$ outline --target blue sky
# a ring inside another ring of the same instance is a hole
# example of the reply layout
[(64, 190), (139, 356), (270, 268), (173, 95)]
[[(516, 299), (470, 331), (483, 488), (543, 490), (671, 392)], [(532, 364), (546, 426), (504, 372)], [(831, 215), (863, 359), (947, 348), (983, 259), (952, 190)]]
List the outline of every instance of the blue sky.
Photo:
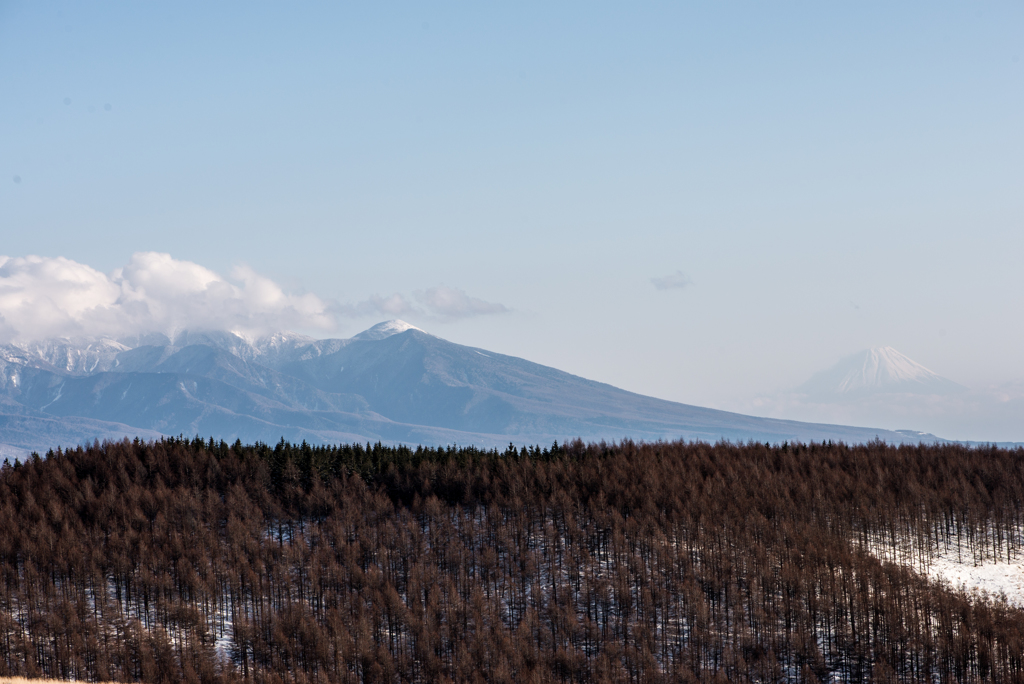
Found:
[[(888, 344), (939, 373), (974, 388), (1024, 381), (1024, 269), (1024, 5), (1012, 2), (680, 4), (564, 3), (455, 4), (83, 3), (0, 2), (0, 255), (63, 257), (110, 274), (139, 252), (163, 252), (225, 275), (245, 266), (296, 296), (310, 293), (339, 307), (334, 334), (346, 336), (390, 316), (369, 304), (395, 296), (411, 305), (401, 317), (445, 338), (523, 357), (646, 394), (710, 406), (739, 406), (752, 397), (793, 387), (848, 353)], [(431, 292), (452, 292), (480, 306), (432, 309)]]

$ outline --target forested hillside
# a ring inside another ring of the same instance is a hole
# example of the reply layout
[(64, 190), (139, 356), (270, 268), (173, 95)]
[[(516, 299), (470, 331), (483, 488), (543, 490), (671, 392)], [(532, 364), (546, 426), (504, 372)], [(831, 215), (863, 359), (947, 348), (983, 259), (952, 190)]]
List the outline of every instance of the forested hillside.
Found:
[(995, 597), (966, 596), (869, 554), (879, 543), (910, 544), (920, 551), (955, 540), (979, 558), (1013, 556), (1024, 542), (1024, 450), (938, 446), (659, 443), (585, 444), (493, 451), (366, 446), (244, 445), (172, 439), (148, 443), (128, 441), (57, 453), (4, 468), (0, 474), (0, 674), (83, 680), (321, 682), (997, 681), (1024, 682), (1024, 612)]

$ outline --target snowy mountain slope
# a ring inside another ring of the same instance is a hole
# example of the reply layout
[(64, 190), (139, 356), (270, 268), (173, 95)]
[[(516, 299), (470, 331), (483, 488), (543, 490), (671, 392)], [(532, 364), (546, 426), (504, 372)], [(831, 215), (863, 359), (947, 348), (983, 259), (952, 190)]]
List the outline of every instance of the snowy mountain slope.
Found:
[(10, 344), (0, 355), (19, 354), (26, 358), (34, 360), (39, 367), (47, 367), (69, 373), (84, 374), (106, 371), (113, 365), (118, 354), (129, 349), (127, 345), (109, 339), (91, 340), (85, 339), (75, 340), (66, 339), (62, 340), (52, 340), (15, 346)]
[(155, 439), (161, 436), (160, 432), (128, 426), (124, 424), (78, 417), (65, 417), (49, 415), (32, 409), (0, 395), (0, 459), (9, 456), (20, 457), (34, 450), (42, 452), (57, 445), (75, 445), (89, 442), (120, 439), (128, 435), (137, 436), (143, 439)]
[(872, 348), (842, 359), (836, 365), (815, 375), (796, 391), (815, 397), (852, 397), (883, 393), (931, 394), (943, 395), (965, 391), (964, 387), (935, 373), (889, 346)]
[[(141, 428), (144, 434), (214, 435), (232, 442), (236, 438), (274, 442), (283, 437), (295, 441), (386, 441), (409, 440), (449, 441), (452, 435), (426, 426), (402, 425), (364, 409), (360, 398), (321, 396), (321, 406), (312, 408), (281, 401), (210, 378), (172, 373), (102, 373), (84, 377), (55, 377), (44, 370), (28, 374), (25, 391), (19, 396), (21, 413), (106, 425), (114, 420)], [(487, 443), (496, 441), (490, 435)]]
[(387, 321), (377, 324), (353, 337), (352, 340), (381, 340), (391, 336), (397, 334), (410, 330), (424, 331), (404, 321), (396, 319), (396, 320)]
[[(0, 396), (34, 415), (123, 425), (150, 433), (211, 435), (222, 439), (335, 441), (352, 440), (457, 443), (504, 447), (509, 441), (543, 443), (577, 437), (588, 439), (678, 439), (783, 441), (787, 440), (918, 441), (921, 436), (879, 430), (761, 418), (675, 403), (639, 395), (521, 359), (451, 343), (400, 321), (390, 321), (346, 340), (315, 340), (288, 332), (253, 340), (231, 333), (181, 333), (172, 339), (155, 335), (115, 342), (124, 349), (103, 357), (85, 342), (63, 342), (9, 350), (0, 359)], [(59, 365), (53, 361), (96, 357), (95, 372), (87, 372), (89, 365)], [(76, 344), (85, 349), (76, 357)]]
[(381, 340), (395, 334), (419, 328), (400, 320), (381, 322), (349, 339), (319, 339), (284, 331), (257, 338), (248, 338), (230, 331), (181, 331), (172, 338), (159, 333), (153, 333), (122, 338), (118, 340), (104, 339), (97, 340), (65, 338), (0, 346), (0, 363), (7, 362), (52, 370), (84, 374), (118, 369), (119, 356), (122, 352), (147, 347), (163, 349), (166, 355), (172, 350), (200, 345), (221, 350), (246, 361), (254, 361), (271, 367), (290, 362), (301, 361), (336, 352), (353, 340)]

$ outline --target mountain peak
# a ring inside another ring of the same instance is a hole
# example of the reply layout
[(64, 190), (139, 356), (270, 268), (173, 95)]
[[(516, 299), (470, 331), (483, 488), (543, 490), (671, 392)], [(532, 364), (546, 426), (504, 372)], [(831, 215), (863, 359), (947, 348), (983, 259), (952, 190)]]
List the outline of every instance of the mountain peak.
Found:
[(352, 340), (381, 340), (396, 334), (411, 330), (423, 331), (417, 327), (402, 320), (396, 319), (379, 323), (368, 329), (354, 336)]
[(816, 395), (845, 396), (873, 393), (943, 394), (965, 389), (960, 385), (937, 374), (889, 346), (871, 348), (845, 358), (829, 369), (816, 374), (799, 389), (803, 392)]

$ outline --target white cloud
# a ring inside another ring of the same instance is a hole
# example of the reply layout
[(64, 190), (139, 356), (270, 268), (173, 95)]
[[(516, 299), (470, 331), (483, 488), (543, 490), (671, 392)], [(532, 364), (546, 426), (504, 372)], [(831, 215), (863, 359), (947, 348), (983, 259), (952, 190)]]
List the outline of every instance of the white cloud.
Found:
[(504, 304), (488, 302), (474, 297), (468, 296), (464, 291), (446, 286), (442, 284), (415, 294), (416, 298), (432, 315), (448, 319), (456, 319), (491, 314), (509, 312), (508, 308)]
[(417, 306), (406, 297), (398, 293), (385, 297), (378, 295), (372, 295), (369, 299), (354, 306), (354, 315), (373, 315), (377, 314), (398, 317), (424, 313)]
[(355, 316), (367, 316), (376, 314), (399, 317), (406, 316), (423, 317), (449, 321), (483, 315), (509, 312), (511, 309), (500, 303), (489, 302), (470, 296), (462, 290), (441, 284), (425, 290), (414, 292), (412, 298), (397, 293), (386, 297), (375, 295), (362, 302), (342, 307), (344, 313)]
[(651, 282), (658, 290), (681, 289), (691, 285), (692, 281), (681, 271), (676, 271), (675, 273), (660, 277), (651, 278)]
[(116, 337), (151, 332), (171, 334), (181, 330), (230, 330), (253, 336), (287, 329), (336, 331), (339, 317), (420, 317), (446, 321), (509, 311), (506, 306), (472, 297), (460, 289), (440, 285), (408, 295), (373, 296), (360, 303), (345, 305), (324, 301), (312, 294), (295, 295), (286, 293), (278, 284), (245, 266), (235, 267), (228, 278), (193, 262), (174, 259), (168, 253), (136, 252), (127, 265), (108, 274), (63, 257), (0, 257), (0, 343), (63, 337)]
[(332, 330), (336, 324), (330, 306), (312, 294), (296, 295), (286, 294), (276, 283), (246, 267), (235, 268), (229, 280), (195, 263), (173, 259), (169, 254), (141, 252), (134, 254), (128, 264), (108, 275), (64, 257), (0, 257), (0, 341), (29, 340), (69, 336), (115, 336), (154, 331), (168, 333), (184, 329), (236, 330), (250, 335), (292, 328)]

